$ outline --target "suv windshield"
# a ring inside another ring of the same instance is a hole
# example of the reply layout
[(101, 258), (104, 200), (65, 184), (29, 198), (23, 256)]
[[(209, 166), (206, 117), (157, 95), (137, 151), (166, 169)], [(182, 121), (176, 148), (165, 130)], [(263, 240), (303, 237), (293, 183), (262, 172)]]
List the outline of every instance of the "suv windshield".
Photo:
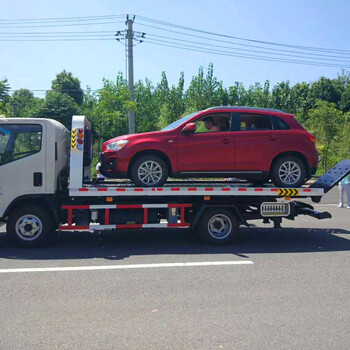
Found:
[(200, 112), (195, 112), (182, 118), (172, 123), (166, 127), (161, 130), (162, 131), (167, 131), (172, 130), (179, 126), (180, 125), (184, 122), (196, 115), (196, 114)]

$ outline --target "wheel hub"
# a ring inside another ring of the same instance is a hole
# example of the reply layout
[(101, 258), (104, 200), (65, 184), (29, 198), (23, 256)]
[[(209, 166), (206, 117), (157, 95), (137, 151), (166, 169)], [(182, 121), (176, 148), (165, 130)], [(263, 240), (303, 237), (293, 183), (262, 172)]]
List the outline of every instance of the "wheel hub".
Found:
[(42, 223), (39, 218), (33, 215), (24, 215), (18, 219), (15, 226), (16, 234), (22, 239), (28, 241), (36, 239), (42, 232)]
[(226, 215), (222, 214), (217, 214), (210, 219), (208, 223), (208, 230), (211, 236), (215, 238), (216, 239), (223, 239), (227, 237), (231, 232), (232, 228), (232, 224), (231, 221)]
[(278, 174), (281, 181), (287, 185), (292, 185), (298, 182), (300, 178), (301, 174), (301, 170), (299, 165), (295, 162), (291, 161), (288, 161), (281, 164)]
[(162, 177), (163, 172), (161, 167), (157, 162), (153, 161), (145, 161), (139, 166), (138, 173), (138, 177), (143, 184), (148, 185), (154, 185), (158, 183)]

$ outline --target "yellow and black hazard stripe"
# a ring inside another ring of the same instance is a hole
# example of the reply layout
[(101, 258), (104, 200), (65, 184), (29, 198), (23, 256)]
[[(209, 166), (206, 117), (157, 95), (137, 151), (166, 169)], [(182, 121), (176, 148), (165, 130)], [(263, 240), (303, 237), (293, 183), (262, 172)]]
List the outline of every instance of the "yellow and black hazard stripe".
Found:
[(295, 196), (299, 196), (299, 189), (287, 188), (282, 188), (278, 189), (278, 195), (281, 196), (286, 196), (290, 197)]
[(72, 129), (71, 144), (71, 149), (75, 149), (76, 147), (76, 135), (77, 131), (76, 129)]

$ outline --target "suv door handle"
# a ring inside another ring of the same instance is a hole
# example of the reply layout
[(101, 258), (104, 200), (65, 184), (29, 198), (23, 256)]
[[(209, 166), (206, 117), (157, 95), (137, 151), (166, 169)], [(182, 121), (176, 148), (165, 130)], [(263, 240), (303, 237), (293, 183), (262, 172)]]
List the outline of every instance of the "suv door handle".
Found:
[(223, 139), (222, 142), (223, 144), (227, 144), (231, 143), (230, 139)]
[(272, 141), (276, 141), (277, 140), (277, 136), (271, 135), (270, 137), (269, 135), (269, 140)]

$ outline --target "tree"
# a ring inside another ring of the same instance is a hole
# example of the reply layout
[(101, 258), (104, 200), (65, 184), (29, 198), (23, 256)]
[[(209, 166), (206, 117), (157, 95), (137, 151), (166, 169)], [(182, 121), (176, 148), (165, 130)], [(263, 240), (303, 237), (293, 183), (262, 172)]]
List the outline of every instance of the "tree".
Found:
[(344, 89), (342, 93), (341, 98), (339, 102), (339, 106), (341, 110), (345, 112), (349, 112), (350, 110), (350, 82)]
[(349, 159), (350, 157), (350, 113), (346, 113), (344, 116), (342, 124), (340, 126), (339, 131), (332, 145), (332, 164), (335, 164), (344, 159)]
[(292, 112), (291, 90), (290, 84), (289, 81), (283, 82), (285, 81), (282, 81), (274, 86), (272, 90), (271, 103), (272, 108), (274, 108), (282, 110), (288, 112)]
[(5, 105), (8, 100), (10, 87), (7, 79), (2, 79), (4, 80), (0, 80), (0, 110), (1, 112), (5, 112)]
[(229, 105), (234, 106), (240, 106), (245, 105), (246, 97), (246, 92), (243, 84), (239, 82), (235, 82), (235, 86), (230, 86), (228, 90), (228, 101)]
[(313, 104), (313, 108), (316, 104), (318, 99), (337, 104), (339, 102), (340, 98), (340, 94), (333, 82), (329, 79), (325, 77), (321, 77), (319, 80), (311, 84), (309, 95), (310, 98)]
[(152, 131), (156, 130), (160, 111), (160, 107), (157, 100), (152, 83), (147, 79), (146, 79), (144, 84), (140, 79), (135, 85), (135, 101), (137, 105), (135, 113), (136, 127), (137, 131), (140, 132)]
[(14, 105), (17, 112), (17, 117), (34, 117), (38, 116), (43, 103), (43, 99), (34, 97), (33, 93), (27, 89), (21, 89), (15, 91), (10, 98), (7, 107), (7, 114), (10, 116), (14, 116)]
[(161, 74), (161, 80), (159, 84), (157, 86), (154, 92), (154, 95), (158, 105), (161, 106), (165, 103), (166, 103), (169, 93), (170, 89), (169, 88), (167, 77), (165, 72), (163, 71)]
[(179, 80), (177, 87), (173, 85), (168, 94), (167, 101), (161, 107), (159, 122), (160, 129), (179, 119), (185, 111), (185, 107), (183, 95), (184, 85), (184, 74), (181, 72)]
[(84, 92), (84, 97), (83, 102), (81, 106), (79, 106), (79, 113), (86, 116), (87, 118), (88, 116), (89, 119), (93, 112), (96, 107), (98, 101), (97, 94), (94, 92), (88, 87), (87, 88), (87, 89), (85, 93)]
[(71, 120), (73, 115), (78, 114), (78, 107), (73, 98), (64, 93), (59, 92), (55, 91), (48, 91), (45, 98), (43, 104), (40, 109), (39, 114), (42, 117), (50, 118), (54, 119), (58, 121), (70, 129), (71, 125)]
[(319, 151), (322, 159), (323, 169), (326, 172), (329, 168), (329, 152), (331, 148), (333, 142), (340, 129), (340, 127), (343, 121), (343, 116), (342, 112), (337, 109), (335, 103), (331, 103), (326, 101), (316, 100), (315, 108), (309, 111), (309, 118), (306, 124), (310, 130), (316, 137), (317, 142)]
[(55, 78), (52, 82), (52, 90), (64, 93), (73, 98), (78, 105), (81, 105), (83, 102), (83, 95), (84, 95), (83, 91), (80, 86), (80, 82), (78, 78), (74, 77), (73, 76), (71, 72), (66, 72), (68, 71), (64, 70), (62, 72), (56, 75), (56, 80)]
[(193, 76), (185, 95), (185, 99), (186, 109), (188, 112), (192, 112), (205, 109), (220, 104), (218, 92), (221, 83), (217, 79), (214, 75), (213, 70), (213, 65), (211, 62), (208, 67), (206, 76), (204, 77), (203, 67), (199, 67), (198, 75)]
[(298, 120), (303, 123), (307, 120), (308, 114), (307, 116), (308, 110), (312, 108), (312, 104), (309, 97), (309, 86), (307, 83), (303, 82), (302, 83), (298, 83), (292, 87), (290, 92), (291, 96), (291, 112), (295, 114)]
[(91, 120), (98, 137), (104, 141), (116, 137), (120, 135), (127, 134), (128, 130), (127, 126), (128, 112), (136, 107), (136, 103), (130, 101), (130, 94), (127, 86), (124, 81), (122, 73), (118, 73), (117, 77), (115, 82), (105, 79), (103, 81), (103, 87), (97, 94), (98, 100), (92, 114)]

